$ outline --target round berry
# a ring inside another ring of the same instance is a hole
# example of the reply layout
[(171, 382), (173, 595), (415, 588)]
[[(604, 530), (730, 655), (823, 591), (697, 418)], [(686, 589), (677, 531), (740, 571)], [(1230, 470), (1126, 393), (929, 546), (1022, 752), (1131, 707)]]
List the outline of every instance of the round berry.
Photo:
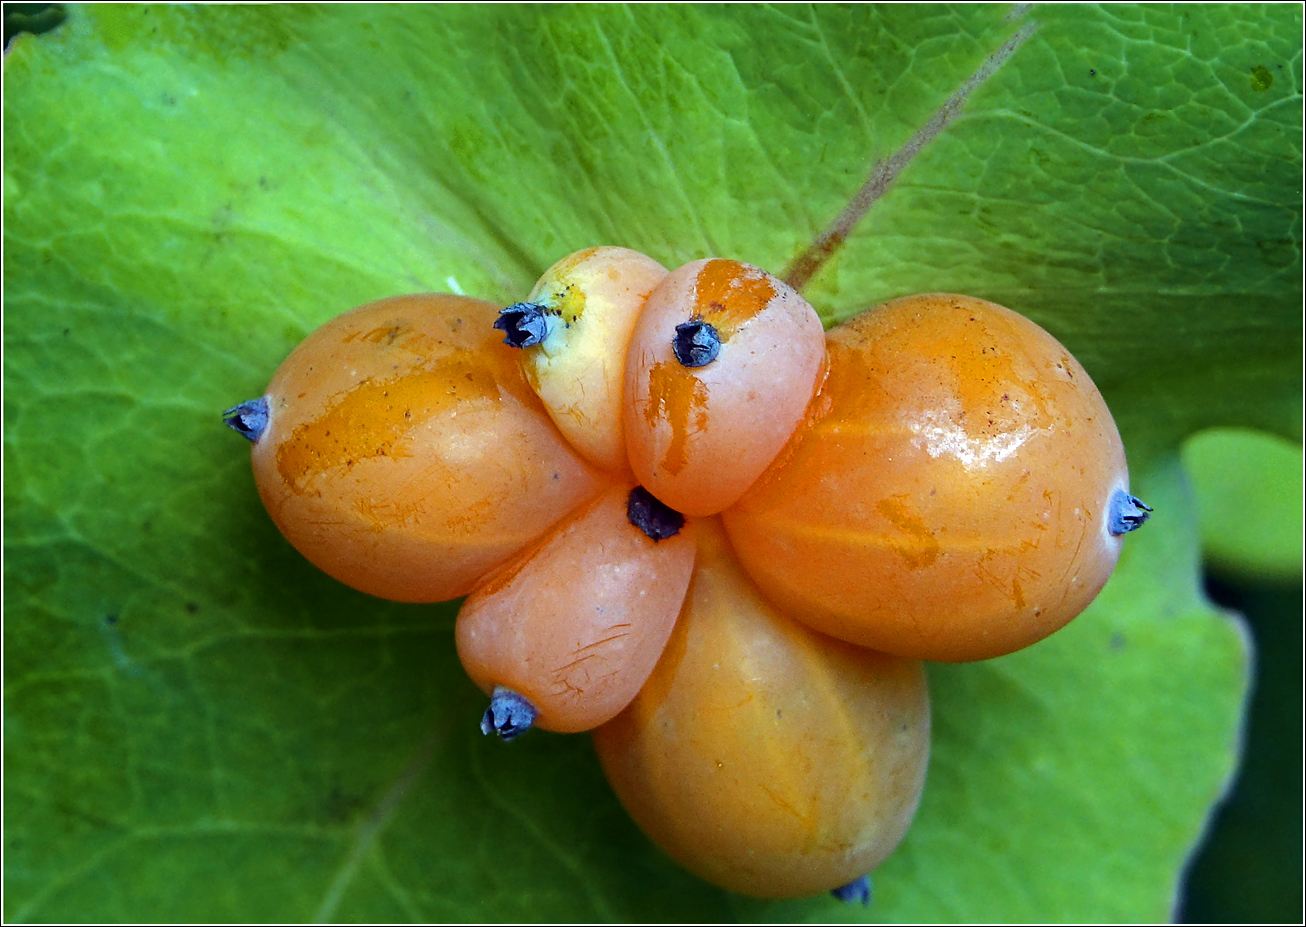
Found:
[(650, 292), (667, 276), (667, 270), (653, 259), (627, 248), (599, 247), (579, 251), (558, 261), (543, 274), (525, 302), (506, 308), (494, 325), (505, 332), (505, 342), (524, 348), (523, 363), (526, 374), (558, 428), (580, 454), (603, 470), (628, 473), (622, 418), (625, 358), (632, 330)]
[(504, 689), (529, 702), (537, 714), (533, 725), (555, 732), (573, 732), (591, 729), (612, 718), (634, 698), (657, 662), (681, 608), (694, 559), (694, 541), (662, 519), (644, 519), (637, 489), (616, 485), (567, 519), (536, 545), (493, 574), (468, 597), (459, 614), (456, 629), (457, 650), (468, 675), (488, 694)]
[(498, 343), (491, 326), (499, 307), (486, 302), (448, 295), (419, 295), (380, 300), (343, 314), (311, 334), (280, 366), (255, 410), (247, 403), (227, 413), (231, 423), (251, 432), (253, 469), (260, 494), (278, 528), (303, 555), (330, 575), (364, 592), (401, 601), (434, 602), (464, 596), (487, 572), (530, 544), (572, 509), (603, 490), (604, 478), (573, 453), (554, 427), (521, 373), (516, 352)]
[(650, 295), (632, 336), (626, 366), (625, 431), (631, 466), (639, 482), (664, 503), (689, 515), (713, 515), (735, 502), (765, 469), (792, 434), (823, 375), (825, 347), (821, 322), (812, 308), (792, 288), (758, 268), (735, 261), (712, 259), (693, 262), (673, 271)]
[(1121, 552), (1120, 528), (1146, 514), (1130, 505), (1123, 445), (1107, 407), (1083, 368), (1043, 329), (1007, 308), (966, 296), (932, 294), (899, 299), (863, 313), (829, 332), (830, 374), (806, 424), (744, 499), (724, 516), (741, 561), (766, 594), (789, 613), (830, 635), (890, 653), (938, 661), (978, 660), (1016, 651), (1051, 634), (1080, 613), (1104, 586)]
[(880, 654), (825, 637), (788, 618), (766, 601), (735, 562), (716, 519), (694, 524), (700, 550), (685, 605), (661, 660), (636, 699), (617, 718), (594, 731), (594, 742), (606, 775), (624, 806), (649, 837), (682, 865), (706, 880), (737, 892), (764, 897), (795, 897), (854, 886), (894, 850), (909, 826), (923, 789), (929, 749), (930, 713), (925, 679), (920, 662)]

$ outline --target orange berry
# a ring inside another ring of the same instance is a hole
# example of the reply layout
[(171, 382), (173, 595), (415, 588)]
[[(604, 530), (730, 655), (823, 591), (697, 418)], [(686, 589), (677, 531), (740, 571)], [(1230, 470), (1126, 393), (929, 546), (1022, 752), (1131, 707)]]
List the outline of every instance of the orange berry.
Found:
[(701, 545), (685, 605), (662, 658), (637, 698), (614, 720), (594, 731), (594, 742), (606, 775), (624, 806), (649, 837), (691, 872), (733, 891), (764, 897), (798, 897), (853, 884), (890, 854), (907, 831), (922, 792), (928, 758), (930, 722), (928, 693), (921, 663), (869, 651), (820, 635), (780, 613), (762, 597), (734, 560), (716, 519), (695, 524)]
[[(536, 545), (493, 574), (466, 599), (456, 625), (457, 651), (469, 676), (487, 695), (505, 689), (528, 704), (535, 726), (558, 732), (586, 731), (612, 718), (634, 698), (658, 660), (681, 608), (694, 559), (694, 541), (684, 532), (635, 525), (646, 497), (628, 485), (618, 485), (580, 509)], [(521, 732), (517, 706), (511, 706), (512, 726), (506, 729), (490, 715), (482, 730), (499, 729), (506, 739)]]
[(560, 431), (580, 454), (599, 467), (617, 473), (628, 473), (622, 418), (625, 358), (632, 330), (650, 292), (667, 276), (667, 269), (650, 257), (626, 248), (602, 247), (581, 250), (558, 261), (543, 274), (524, 302), (504, 309), (494, 326), (506, 332), (505, 343), (524, 348), (523, 363), (526, 374)]
[(993, 303), (965, 296), (933, 294), (898, 299), (857, 316), (827, 334), (831, 371), (807, 423), (743, 500), (725, 515), (725, 525), (745, 567), (772, 601), (820, 631), (885, 652), (938, 661), (973, 661), (1016, 651), (1051, 634), (1080, 613), (1104, 586), (1120, 554), (1120, 534), (1147, 516), (1130, 495), (1123, 446), (1108, 409), (1085, 371), (1055, 339), (1028, 319)]
[(692, 262), (671, 273), (650, 295), (631, 338), (626, 367), (625, 431), (631, 467), (640, 483), (666, 504), (689, 515), (713, 515), (735, 502), (764, 470), (791, 436), (818, 384), (824, 365), (824, 336), (819, 318), (803, 298), (780, 280), (755, 267), (735, 261), (714, 259)]
[(280, 366), (262, 399), (231, 409), (227, 419), (254, 440), (251, 458), (260, 495), (278, 528), (303, 555), (332, 576), (364, 592), (401, 601), (434, 602), (464, 596), (483, 575), (538, 538), (565, 514), (603, 489), (603, 479), (572, 452), (553, 426), (521, 373), (516, 353), (497, 342), (491, 325), (499, 308), (491, 303), (448, 295), (418, 295), (379, 300), (343, 314), (311, 334)]

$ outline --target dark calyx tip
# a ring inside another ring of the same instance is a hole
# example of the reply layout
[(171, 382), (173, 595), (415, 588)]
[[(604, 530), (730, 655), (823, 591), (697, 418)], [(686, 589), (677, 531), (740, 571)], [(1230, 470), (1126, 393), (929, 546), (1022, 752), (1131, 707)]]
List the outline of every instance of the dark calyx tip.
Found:
[(865, 875), (843, 886), (831, 890), (831, 895), (843, 902), (852, 904), (856, 902), (868, 907), (871, 903), (872, 891), (869, 875)]
[(1120, 536), (1138, 529), (1148, 520), (1153, 509), (1135, 497), (1124, 491), (1117, 491), (1111, 497), (1108, 515), (1108, 530), (1114, 536)]
[(642, 487), (635, 487), (628, 496), (627, 516), (630, 523), (642, 531), (655, 542), (672, 537), (679, 533), (684, 524), (684, 516), (658, 500)]
[(239, 404), (223, 412), (224, 424), (236, 431), (251, 442), (257, 442), (267, 427), (269, 416), (269, 406), (265, 396)]
[(716, 359), (720, 351), (721, 341), (719, 334), (713, 326), (700, 320), (692, 320), (676, 326), (676, 334), (672, 342), (673, 351), (678, 361), (687, 368), (694, 368), (706, 366)]
[(502, 686), (496, 686), (492, 693), (491, 702), (481, 721), (480, 728), (483, 734), (497, 733), (503, 741), (509, 741), (521, 735), (531, 728), (538, 712), (534, 705), (521, 694)]
[(521, 302), (510, 306), (502, 310), (494, 323), (494, 328), (505, 332), (503, 343), (519, 348), (527, 348), (541, 343), (548, 336), (548, 326), (545, 307), (535, 303)]

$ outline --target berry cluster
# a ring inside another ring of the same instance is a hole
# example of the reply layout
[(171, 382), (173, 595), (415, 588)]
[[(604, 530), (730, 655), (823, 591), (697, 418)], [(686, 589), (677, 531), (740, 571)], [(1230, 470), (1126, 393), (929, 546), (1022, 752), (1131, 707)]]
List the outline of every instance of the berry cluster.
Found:
[(937, 294), (893, 300), (827, 332), (800, 294), (760, 269), (731, 260), (699, 260), (671, 272), (636, 251), (610, 247), (582, 250), (552, 266), (523, 301), (506, 309), (460, 296), (430, 295), (387, 298), (343, 314), (312, 334), (277, 370), (265, 395), (226, 412), (227, 423), (250, 439), (258, 491), (279, 529), (315, 565), (359, 590), (399, 601), (434, 602), (465, 596), (455, 634), (465, 670), (492, 699), (481, 729), (511, 739), (532, 726), (562, 732), (591, 730), (607, 778), (637, 823), (673, 857), (711, 882), (748, 894), (783, 898), (827, 890), (865, 901), (866, 876), (902, 839), (921, 796), (928, 756), (930, 709), (921, 660), (967, 661), (1007, 654), (1048, 636), (1084, 609), (1105, 583), (1120, 553), (1120, 536), (1144, 522), (1149, 509), (1129, 494), (1123, 448), (1104, 401), (1079, 364), (1046, 331), (1007, 309), (972, 297)]

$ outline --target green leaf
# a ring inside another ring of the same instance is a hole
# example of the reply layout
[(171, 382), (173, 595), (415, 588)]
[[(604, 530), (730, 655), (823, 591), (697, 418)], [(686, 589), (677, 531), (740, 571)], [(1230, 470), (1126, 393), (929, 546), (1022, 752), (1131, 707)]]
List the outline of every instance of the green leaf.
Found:
[(1301, 447), (1270, 435), (1238, 429), (1210, 429), (1192, 437), (1183, 447), (1183, 462), (1192, 479), (1198, 504), (1204, 556), (1209, 564), (1223, 574), (1244, 576), (1270, 582), (1301, 581), (1303, 549), (1303, 455)]
[(873, 160), (899, 147), (1015, 28), (1004, 7), (224, 6), (77, 6), (52, 34), (18, 37), (5, 61), (5, 918), (16, 921), (265, 920), (1162, 920), (1172, 908), (1184, 861), (1235, 764), (1248, 649), (1238, 625), (1200, 596), (1194, 506), (1176, 459), (1180, 440), (1201, 427), (1234, 423), (1300, 437), (1302, 20), (1299, 6), (1038, 7), (1039, 30), (971, 99), (962, 117), (919, 155), (807, 292), (830, 322), (896, 294), (950, 289), (992, 299), (1033, 316), (1072, 349), (1103, 388), (1126, 438), (1138, 493), (1158, 509), (1098, 601), (1067, 630), (1025, 652), (984, 664), (930, 667), (936, 730), (927, 796), (908, 840), (875, 876), (877, 899), (867, 912), (823, 898), (769, 904), (728, 894), (683, 873), (637, 832), (606, 787), (587, 738), (534, 733), (505, 748), (476, 732), (483, 699), (458, 667), (451, 634), (454, 607), (386, 604), (343, 589), (290, 550), (259, 506), (241, 441), (220, 426), (219, 411), (260, 392), (279, 361), (312, 328), (353, 305), (391, 294), (444, 289), (510, 302), (563, 253), (599, 243), (636, 247), (670, 265), (715, 253), (781, 269), (859, 189)]

